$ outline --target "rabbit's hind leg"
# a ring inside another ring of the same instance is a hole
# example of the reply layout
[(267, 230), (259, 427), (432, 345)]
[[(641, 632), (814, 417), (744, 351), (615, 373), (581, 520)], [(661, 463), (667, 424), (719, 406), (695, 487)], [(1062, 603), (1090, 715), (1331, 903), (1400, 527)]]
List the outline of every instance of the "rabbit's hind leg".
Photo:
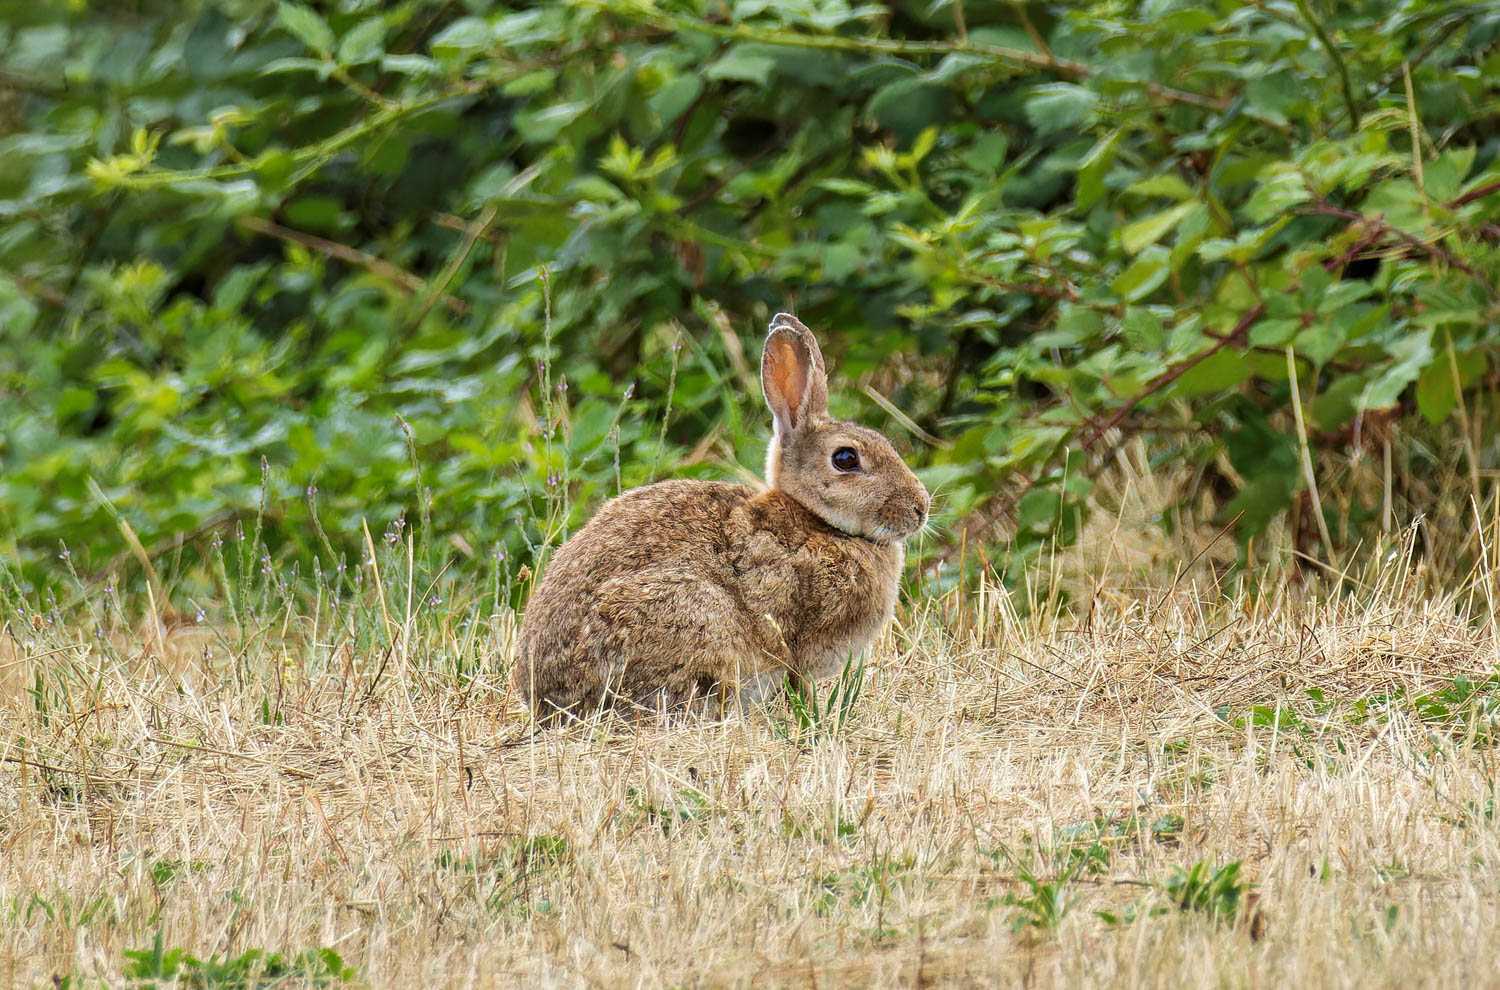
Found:
[(595, 656), (597, 674), (609, 693), (647, 709), (684, 709), (710, 716), (721, 716), (743, 699), (746, 687), (751, 689), (752, 700), (773, 694), (790, 663), (785, 647), (769, 620), (752, 617), (727, 589), (693, 572), (653, 571), (607, 581), (594, 608), (592, 641), (599, 648)]

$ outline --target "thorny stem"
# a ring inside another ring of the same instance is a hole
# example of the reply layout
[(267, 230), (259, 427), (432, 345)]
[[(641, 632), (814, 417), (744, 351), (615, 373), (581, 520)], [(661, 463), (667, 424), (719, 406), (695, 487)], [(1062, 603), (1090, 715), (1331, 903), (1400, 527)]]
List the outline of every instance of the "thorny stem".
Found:
[(1243, 315), (1231, 332), (1221, 337), (1216, 344), (1169, 368), (1154, 378), (1138, 392), (1125, 401), (1108, 420), (1095, 426), (1080, 440), (1085, 449), (1093, 446), (1102, 436), (1122, 423), (1139, 403), (1172, 383), (1188, 371), (1230, 345), (1243, 341), (1249, 329), (1266, 311), (1265, 303), (1258, 303)]
[(1334, 206), (1323, 199), (1314, 201), (1313, 210), (1315, 214), (1338, 217), (1350, 221), (1369, 225), (1384, 235), (1392, 235), (1409, 247), (1432, 256), (1466, 274), (1482, 287), (1490, 298), (1500, 300), (1500, 293), (1474, 268), (1456, 257), (1436, 242), (1428, 242), (1388, 223), (1383, 216), (1372, 217), (1356, 211)]

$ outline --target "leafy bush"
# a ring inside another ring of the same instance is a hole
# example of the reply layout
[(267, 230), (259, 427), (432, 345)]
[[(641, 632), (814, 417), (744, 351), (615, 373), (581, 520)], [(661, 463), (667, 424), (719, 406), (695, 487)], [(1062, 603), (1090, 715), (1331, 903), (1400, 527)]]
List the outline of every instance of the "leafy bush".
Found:
[[(1490, 4), (1353, 2), (1001, 4), (681, 0), (530, 5), (233, 1), (89, 6), (42, 0), (0, 24), (0, 272), (0, 532), (27, 585), (56, 579), (60, 552), (87, 576), (118, 567), (138, 533), (142, 557), (200, 545), (256, 516), (264, 485), (263, 539), (275, 560), (359, 553), (360, 527), (423, 522), (429, 555), (455, 548), (481, 570), (526, 563), (603, 496), (664, 473), (749, 475), (759, 461), (764, 432), (753, 371), (761, 326), (783, 306), (821, 330), (846, 383), (834, 406), (908, 437), (955, 538), (1003, 523), (1020, 554), (1076, 532), (1093, 481), (1123, 436), (1145, 435), (1161, 461), (1192, 467), (1185, 502), (1208, 490), (1247, 538), (1303, 500), (1325, 450), (1360, 456), (1407, 423), (1388, 487), (1416, 484), (1463, 425), (1462, 462), (1475, 487), (1497, 459), (1493, 440), (1470, 427), (1494, 415), (1500, 187), (1500, 11)], [(1358, 489), (1339, 501), (1347, 529), (1313, 512), (1320, 543), (1357, 539), (1388, 495)]]

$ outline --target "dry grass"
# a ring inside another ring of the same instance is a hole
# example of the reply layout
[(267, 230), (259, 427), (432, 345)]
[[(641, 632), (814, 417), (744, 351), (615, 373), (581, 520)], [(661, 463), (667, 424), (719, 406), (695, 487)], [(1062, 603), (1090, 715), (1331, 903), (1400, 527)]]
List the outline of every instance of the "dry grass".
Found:
[[(1073, 607), (1021, 612), (997, 587), (920, 597), (878, 647), (848, 729), (788, 739), (785, 706), (721, 722), (633, 725), (614, 720), (534, 737), (504, 688), (515, 619), (506, 613), (466, 627), (455, 612), (418, 618), (346, 615), (336, 624), (287, 613), (268, 634), (220, 640), (200, 629), (119, 633), (113, 646), (88, 645), (42, 618), (14, 616), (0, 650), (0, 983), (15, 985), (129, 985), (127, 950), (179, 948), (201, 960), (330, 948), (370, 987), (453, 986), (1088, 985), (1467, 986), (1500, 984), (1488, 944), (1500, 924), (1500, 832), (1494, 792), (1496, 630), (1484, 594), (1433, 592), (1398, 554), (1372, 567), (1338, 599), (1204, 587), (1157, 569), (1150, 589), (1101, 583)], [(1174, 903), (1174, 871), (1237, 863), (1253, 888), (1224, 885), (1196, 911)], [(1479, 685), (1466, 700), (1457, 676)], [(287, 985), (316, 982), (307, 969)]]

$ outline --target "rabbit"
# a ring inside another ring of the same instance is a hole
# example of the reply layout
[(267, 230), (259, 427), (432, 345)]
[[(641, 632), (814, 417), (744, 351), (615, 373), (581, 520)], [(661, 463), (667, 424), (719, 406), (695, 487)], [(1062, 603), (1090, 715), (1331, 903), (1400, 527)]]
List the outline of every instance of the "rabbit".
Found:
[(764, 703), (793, 684), (838, 673), (852, 654), (861, 654), (893, 616), (906, 540), (925, 526), (930, 502), (926, 489), (882, 434), (828, 415), (826, 367), (814, 334), (791, 314), (780, 313), (770, 323), (761, 361), (762, 389), (775, 426), (766, 461), (766, 491), (724, 482), (669, 480), (634, 489), (613, 499), (555, 553), (523, 616), (512, 681), (540, 721), (607, 707), (660, 710)]

